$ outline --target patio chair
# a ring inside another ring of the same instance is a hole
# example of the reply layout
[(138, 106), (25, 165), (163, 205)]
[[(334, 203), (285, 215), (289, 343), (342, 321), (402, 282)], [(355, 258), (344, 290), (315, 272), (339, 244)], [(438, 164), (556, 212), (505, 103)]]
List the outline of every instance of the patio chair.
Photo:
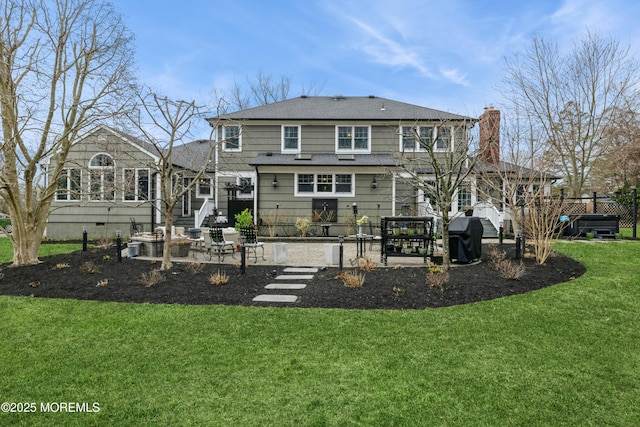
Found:
[(257, 248), (261, 248), (262, 252), (262, 259), (266, 260), (264, 253), (264, 242), (258, 242), (257, 237), (256, 230), (252, 227), (244, 227), (240, 229), (241, 236), (245, 237), (244, 243), (244, 247), (248, 250), (253, 252), (255, 261), (257, 262)]
[(134, 236), (140, 233), (139, 228), (134, 217), (130, 217), (130, 236)]
[(218, 259), (219, 263), (224, 261), (225, 256), (227, 248), (231, 249), (232, 258), (234, 258), (234, 242), (232, 241), (225, 240), (222, 228), (214, 226), (210, 228), (209, 232), (210, 240), (209, 248), (207, 250), (209, 254), (209, 260), (213, 259), (212, 258), (214, 249), (217, 249)]

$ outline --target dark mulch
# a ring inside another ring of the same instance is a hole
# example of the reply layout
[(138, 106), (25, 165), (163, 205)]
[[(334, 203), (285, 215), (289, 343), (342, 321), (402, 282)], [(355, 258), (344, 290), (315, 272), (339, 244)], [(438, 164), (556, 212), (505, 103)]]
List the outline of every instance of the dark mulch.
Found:
[[(489, 268), (485, 258), (488, 251), (484, 246), (482, 262), (472, 265), (458, 266), (450, 270), (450, 278), (442, 292), (425, 283), (426, 267), (382, 268), (366, 272), (364, 286), (357, 288), (347, 287), (335, 277), (339, 272), (337, 268), (328, 268), (315, 274), (305, 289), (294, 291), (268, 291), (263, 288), (273, 281), (274, 275), (281, 274), (285, 266), (248, 265), (245, 275), (241, 275), (240, 268), (232, 265), (203, 264), (203, 270), (197, 274), (190, 271), (187, 263), (175, 262), (172, 270), (163, 273), (164, 281), (152, 287), (145, 287), (140, 281), (142, 275), (160, 267), (160, 262), (124, 258), (117, 263), (114, 249), (106, 251), (93, 249), (43, 258), (40, 265), (21, 267), (1, 266), (0, 294), (5, 295), (139, 303), (243, 305), (250, 306), (316, 307), (354, 309), (419, 309), (449, 306), (493, 299), (532, 291), (576, 278), (585, 272), (584, 266), (576, 261), (561, 255), (553, 255), (545, 265), (537, 266), (532, 259), (525, 259), (526, 273), (520, 280), (506, 280)], [(256, 303), (251, 301), (257, 294), (299, 294), (299, 302), (292, 304)], [(209, 283), (210, 276), (218, 272), (229, 275), (228, 284), (216, 286)], [(93, 262), (99, 271), (90, 273), (84, 271), (88, 262)], [(512, 256), (514, 247), (506, 245), (502, 247)], [(108, 280), (106, 286), (97, 286), (100, 281)]]

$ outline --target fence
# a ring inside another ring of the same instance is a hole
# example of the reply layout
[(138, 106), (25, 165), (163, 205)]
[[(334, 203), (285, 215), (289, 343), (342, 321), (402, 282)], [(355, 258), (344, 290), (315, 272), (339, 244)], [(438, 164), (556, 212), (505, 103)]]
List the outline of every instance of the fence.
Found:
[(595, 191), (591, 197), (583, 197), (565, 198), (566, 214), (608, 214), (620, 216), (620, 227), (631, 228), (637, 225), (638, 217), (638, 197), (635, 191), (627, 195), (598, 195)]

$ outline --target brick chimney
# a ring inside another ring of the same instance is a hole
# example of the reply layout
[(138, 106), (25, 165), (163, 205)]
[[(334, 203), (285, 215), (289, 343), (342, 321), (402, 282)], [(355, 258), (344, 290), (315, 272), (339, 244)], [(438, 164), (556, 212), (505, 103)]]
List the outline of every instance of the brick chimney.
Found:
[(495, 110), (493, 106), (485, 107), (485, 111), (479, 118), (479, 125), (480, 141), (479, 145), (481, 151), (480, 158), (494, 165), (498, 165), (500, 160), (500, 110)]

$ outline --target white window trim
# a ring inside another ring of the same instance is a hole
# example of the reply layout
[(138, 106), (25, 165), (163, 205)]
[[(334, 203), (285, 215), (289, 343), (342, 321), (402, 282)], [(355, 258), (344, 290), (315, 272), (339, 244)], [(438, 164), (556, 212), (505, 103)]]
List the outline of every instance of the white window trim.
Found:
[[(54, 200), (59, 202), (72, 203), (77, 203), (82, 201), (82, 190), (83, 172), (81, 168), (64, 168), (62, 174), (60, 178), (66, 177), (67, 181), (66, 182), (67, 186), (65, 194), (67, 195), (67, 199), (59, 199), (58, 196), (59, 190), (56, 185), (56, 188)], [(71, 191), (70, 186), (71, 182), (70, 177), (70, 172), (73, 170), (80, 170), (80, 193), (78, 199), (70, 199)]]
[[(297, 154), (301, 152), (301, 125), (286, 125), (286, 124), (281, 126), (281, 153), (286, 154)], [(296, 127), (298, 131), (298, 144), (297, 149), (289, 149), (285, 148), (285, 127)]]
[[(229, 125), (225, 126), (222, 126), (222, 151), (227, 152), (241, 152), (242, 150), (242, 141), (243, 131), (242, 126), (238, 125)], [(238, 148), (236, 148), (230, 149), (226, 147), (226, 131), (227, 127), (237, 127), (238, 129)]]
[(236, 185), (240, 186), (240, 183), (241, 179), (249, 179), (251, 180), (251, 184), (254, 185), (254, 189), (250, 193), (244, 194), (240, 192), (240, 189), (236, 194), (236, 198), (241, 199), (250, 199), (254, 198), (256, 182), (255, 178), (251, 175), (246, 175), (248, 176), (238, 176), (236, 180)]
[[(418, 152), (424, 152), (428, 151), (420, 144), (418, 144), (416, 149), (415, 138), (414, 139), (414, 150), (404, 150), (404, 139), (403, 128), (409, 128), (413, 130), (414, 126), (408, 126), (404, 125), (399, 127), (399, 151), (407, 153)], [(417, 126), (416, 128), (419, 136), (421, 128), (431, 128), (432, 134), (431, 138), (433, 139), (433, 133), (435, 126), (431, 125), (426, 125), (422, 126)], [(435, 144), (435, 141), (431, 142)], [(440, 151), (442, 150), (437, 150)]]
[[(104, 152), (93, 155), (88, 163), (89, 172), (88, 175), (88, 190), (89, 188), (88, 196), (89, 202), (114, 202), (116, 199), (116, 189), (117, 185), (116, 178), (116, 164), (115, 160), (111, 154)], [(105, 197), (105, 171), (112, 171), (114, 181), (113, 184), (113, 197), (112, 199)], [(93, 199), (92, 188), (93, 186), (92, 171), (100, 171), (100, 199)], [(94, 158), (95, 158), (101, 155), (105, 155), (111, 158), (113, 165), (109, 166), (92, 166), (91, 164)]]
[[(295, 173), (294, 178), (294, 197), (318, 197), (322, 196), (341, 197), (355, 197), (355, 173), (342, 173), (320, 172), (301, 172), (299, 173)], [(298, 192), (298, 177), (300, 174), (309, 175), (314, 174), (313, 188), (313, 192)], [(318, 182), (317, 177), (319, 175), (329, 175), (329, 174), (333, 176), (332, 182), (333, 186), (333, 192), (317, 192), (317, 186)], [(351, 175), (351, 190), (349, 193), (343, 192), (336, 192), (335, 188), (337, 184), (336, 175)]]
[[(454, 128), (453, 126), (438, 126), (434, 128), (438, 129), (437, 130), (436, 135), (433, 142), (434, 152), (453, 152), (454, 146), (455, 135)], [(450, 138), (447, 149), (438, 149), (437, 146), (437, 142), (439, 137), (440, 129), (441, 127), (445, 127), (449, 129)]]
[[(206, 177), (201, 177), (198, 181), (195, 186), (196, 188), (196, 193), (195, 197), (198, 198), (203, 199), (210, 198), (214, 197), (214, 183), (212, 178)], [(200, 190), (200, 180), (205, 180), (209, 181), (210, 194), (202, 194)]]
[[(372, 137), (371, 132), (371, 125), (344, 124), (335, 126), (335, 154), (371, 154), (371, 141)], [(352, 141), (350, 149), (339, 149), (339, 127), (352, 127)], [(355, 127), (365, 127), (368, 129), (367, 142), (367, 149), (355, 149)]]
[[(122, 184), (123, 182), (122, 201), (125, 203), (135, 203), (143, 201), (148, 201), (148, 199), (144, 199), (140, 197), (139, 190), (139, 171), (146, 170), (148, 174), (149, 193), (151, 190), (152, 181), (150, 168), (138, 168), (132, 167), (130, 168), (122, 168)], [(125, 174), (126, 170), (133, 170), (135, 183), (134, 192), (135, 198), (131, 200), (126, 200), (126, 191), (124, 187), (126, 179)], [(150, 194), (146, 196), (150, 198)]]

